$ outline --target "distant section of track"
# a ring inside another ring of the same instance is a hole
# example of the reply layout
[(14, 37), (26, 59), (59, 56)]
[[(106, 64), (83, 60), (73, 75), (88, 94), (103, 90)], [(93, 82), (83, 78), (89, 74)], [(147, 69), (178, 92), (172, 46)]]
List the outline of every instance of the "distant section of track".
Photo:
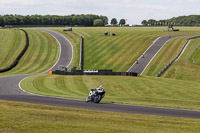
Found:
[[(20, 89), (19, 84), (19, 82), (23, 79), (32, 75), (34, 74), (31, 74), (27, 75), (18, 75), (14, 76), (2, 77), (0, 79), (0, 99), (3, 100), (22, 102), (34, 103), (35, 104), (40, 104), (65, 107), (77, 108), (93, 110), (102, 111), (116, 112), (125, 113), (139, 114), (152, 115), (165, 116), (176, 117), (180, 117), (191, 118), (200, 119), (200, 111), (181, 110), (175, 109), (162, 108), (150, 107), (141, 106), (125, 105), (120, 104), (104, 103), (97, 104), (89, 103), (79, 100), (75, 100), (60, 98), (56, 98), (52, 97), (42, 96), (31, 94)], [(71, 63), (73, 52), (72, 46), (71, 45), (69, 41), (64, 37), (58, 33), (51, 31), (43, 30), (41, 31), (47, 32), (56, 38), (60, 44), (61, 48), (61, 51), (59, 59), (57, 62), (50, 70), (54, 70), (58, 68), (59, 65), (63, 65), (67, 66)]]
[(166, 36), (160, 37), (155, 41), (153, 43), (140, 57), (129, 69), (128, 72), (135, 72), (139, 74), (140, 75), (141, 75), (150, 63), (160, 50), (167, 42), (169, 39), (177, 37), (190, 36), (188, 35), (169, 35), (171, 36)]
[(49, 33), (51, 35), (59, 42), (60, 46), (60, 56), (58, 61), (57, 62), (49, 71), (53, 71), (57, 69), (59, 69), (57, 68), (61, 65), (67, 66), (65, 67), (69, 66), (72, 60), (73, 56), (73, 48), (71, 43), (62, 35), (56, 32), (48, 30), (41, 29), (41, 31)]

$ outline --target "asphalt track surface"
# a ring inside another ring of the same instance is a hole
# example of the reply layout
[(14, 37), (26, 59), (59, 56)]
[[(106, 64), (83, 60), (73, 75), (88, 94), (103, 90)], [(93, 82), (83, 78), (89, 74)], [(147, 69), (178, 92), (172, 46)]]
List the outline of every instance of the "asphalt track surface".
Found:
[(160, 50), (167, 42), (169, 39), (177, 37), (190, 36), (188, 35), (171, 35), (169, 36), (164, 36), (160, 37), (155, 41), (154, 42), (139, 58), (131, 67), (132, 68), (129, 68), (128, 72), (135, 72), (139, 74), (140, 75), (141, 75), (153, 59)]
[[(2, 77), (0, 79), (0, 99), (9, 101), (26, 102), (36, 104), (40, 104), (56, 106), (67, 107), (73, 108), (86, 109), (100, 111), (116, 112), (125, 113), (135, 114), (154, 115), (160, 116), (179, 117), (199, 119), (200, 119), (200, 111), (192, 111), (188, 110), (172, 109), (165, 108), (149, 107), (143, 106), (125, 105), (121, 104), (105, 103), (93, 104), (95, 103), (87, 103), (84, 101), (70, 99), (58, 98), (50, 97), (46, 96), (42, 96), (31, 94), (20, 89), (19, 84), (20, 81), (25, 78), (33, 75), (34, 74), (30, 74), (28, 75), (18, 75), (14, 76)], [(42, 31), (47, 32), (56, 38), (59, 42), (61, 46), (61, 51), (60, 58), (56, 64), (49, 70), (55, 70), (60, 65), (69, 65), (71, 62), (73, 50), (71, 45), (70, 42), (61, 35), (55, 32), (44, 30)], [(63, 64), (65, 63), (67, 58), (67, 64)]]

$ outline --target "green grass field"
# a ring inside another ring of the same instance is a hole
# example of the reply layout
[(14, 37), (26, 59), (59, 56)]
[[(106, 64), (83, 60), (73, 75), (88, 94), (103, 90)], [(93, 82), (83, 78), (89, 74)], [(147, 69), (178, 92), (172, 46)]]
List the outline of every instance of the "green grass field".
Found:
[(21, 86), (24, 89), (29, 92), (42, 95), (61, 97), (77, 99), (85, 100), (88, 95), (90, 89), (97, 87), (101, 84), (105, 86), (106, 95), (102, 102), (117, 103), (137, 105), (155, 106), (159, 107), (178, 108), (185, 109), (200, 110), (200, 96), (199, 98), (200, 92), (200, 84), (197, 82), (184, 81), (171, 79), (158, 78), (150, 77), (131, 77), (109, 76), (68, 76), (46, 75), (41, 75), (37, 76), (33, 76), (22, 81)]
[[(44, 95), (71, 98), (84, 100), (88, 95), (89, 89), (97, 87), (103, 83), (106, 93), (106, 95), (102, 102), (152, 106), (196, 110), (200, 110), (200, 97), (199, 69), (200, 61), (199, 56), (200, 48), (199, 39), (191, 41), (181, 58), (160, 78), (156, 78), (155, 76), (159, 70), (175, 57), (177, 53), (185, 43), (185, 37), (173, 39), (161, 50), (146, 70), (143, 76), (139, 77), (99, 76), (69, 76), (47, 75), (37, 75), (26, 79), (22, 81), (21, 85), (23, 89), (29, 92)], [(0, 101), (0, 132), (79, 132), (139, 132), (143, 133), (147, 132), (157, 133), (170, 132), (199, 132), (200, 120), (190, 119), (138, 115), (94, 111), (37, 105), (30, 104)], [(85, 37), (85, 69), (113, 69), (113, 71), (126, 71), (135, 61), (152, 43), (157, 37), (171, 34), (199, 34), (200, 28), (194, 27), (178, 27), (181, 32), (162, 32), (163, 27), (151, 27), (111, 28), (107, 27), (99, 28), (90, 28), (73, 28), (73, 32), (63, 32), (63, 28), (47, 28), (61, 33), (71, 41), (73, 45), (74, 52), (72, 65), (78, 65), (79, 61), (79, 50), (80, 36)], [(18, 66), (9, 72), (0, 75), (0, 76), (17, 74), (34, 73), (40, 73), (49, 69), (57, 61), (59, 49), (58, 44), (54, 38), (47, 34), (36, 30), (27, 30), (30, 37), (30, 47), (22, 59)], [(105, 30), (116, 34), (118, 36), (104, 36)], [(194, 51), (195, 47), (199, 50)], [(101, 130), (96, 131), (99, 127)]]
[[(28, 33), (29, 38), (30, 42), (30, 45), (28, 49), (16, 67), (9, 71), (4, 73), (1, 73), (0, 76), (11, 75), (22, 74), (39, 73), (44, 72), (50, 69), (56, 62), (58, 58), (60, 49), (58, 44), (56, 40), (50, 35), (46, 33), (36, 30), (26, 30)], [(15, 51), (15, 49), (13, 50), (13, 46), (11, 45), (10, 44), (7, 51), (11, 51), (12, 53), (12, 50)], [(6, 29), (5, 31), (9, 33), (10, 32), (17, 32), (14, 30)], [(5, 61), (9, 62), (9, 61), (14, 59), (10, 58), (9, 58)], [(3, 41), (5, 46), (6, 44), (7, 46), (7, 41)], [(22, 36), (24, 35), (23, 39), (25, 39), (25, 35), (24, 34), (20, 35)], [(3, 54), (6, 56), (7, 53), (11, 53), (9, 52)], [(20, 40), (20, 37), (16, 37), (19, 38)], [(6, 36), (8, 35), (3, 35)]]
[(120, 133), (170, 133), (198, 133), (200, 129), (200, 120), (192, 119), (176, 118), (166, 117), (152, 116), (129, 114), (118, 113), (106, 112), (92, 111), (77, 109), (65, 108), (48, 106), (14, 102), (0, 101), (0, 132), (5, 133), (25, 133), (30, 132), (49, 133), (53, 133), (57, 132), (62, 133)]
[(0, 64), (0, 69), (3, 69), (7, 67), (12, 64), (17, 57), (23, 49), (26, 43), (26, 40), (24, 32), (20, 30), (12, 29), (8, 30), (6, 29), (1, 29), (0, 32), (0, 50)]
[[(199, 82), (200, 80), (200, 46), (200, 39), (195, 39), (197, 40), (192, 40), (181, 57), (177, 62), (175, 62), (173, 66), (169, 68), (169, 70), (165, 73), (164, 73), (163, 77), (168, 78), (172, 78), (184, 80), (195, 81)], [(197, 47), (197, 52), (196, 50)]]

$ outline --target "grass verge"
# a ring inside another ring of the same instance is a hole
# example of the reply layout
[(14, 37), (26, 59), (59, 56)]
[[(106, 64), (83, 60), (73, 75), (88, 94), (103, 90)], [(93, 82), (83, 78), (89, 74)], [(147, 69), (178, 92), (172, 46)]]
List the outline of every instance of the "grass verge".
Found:
[(11, 102), (5, 101), (0, 101), (0, 132), (9, 133), (25, 133), (29, 132), (52, 133), (56, 132), (63, 133), (69, 132), (71, 133), (75, 133), (79, 132), (84, 133), (106, 133), (130, 133), (134, 132), (141, 133), (169, 133), (173, 132), (190, 133), (195, 133), (199, 132), (200, 128), (200, 120), (192, 119), (176, 118), (153, 116), (138, 115), (132, 114), (127, 114), (107, 112), (91, 111), (80, 109), (65, 108), (49, 106), (24, 103)]

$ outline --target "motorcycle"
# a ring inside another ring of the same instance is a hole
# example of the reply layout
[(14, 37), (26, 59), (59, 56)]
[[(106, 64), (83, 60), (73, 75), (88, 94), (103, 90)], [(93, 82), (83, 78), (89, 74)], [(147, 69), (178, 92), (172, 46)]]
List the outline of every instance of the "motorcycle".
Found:
[(98, 103), (99, 103), (104, 96), (105, 96), (105, 92), (104, 89), (100, 90), (100, 91), (97, 89), (91, 89), (89, 95), (86, 99), (86, 101), (87, 103), (91, 101), (91, 102)]

